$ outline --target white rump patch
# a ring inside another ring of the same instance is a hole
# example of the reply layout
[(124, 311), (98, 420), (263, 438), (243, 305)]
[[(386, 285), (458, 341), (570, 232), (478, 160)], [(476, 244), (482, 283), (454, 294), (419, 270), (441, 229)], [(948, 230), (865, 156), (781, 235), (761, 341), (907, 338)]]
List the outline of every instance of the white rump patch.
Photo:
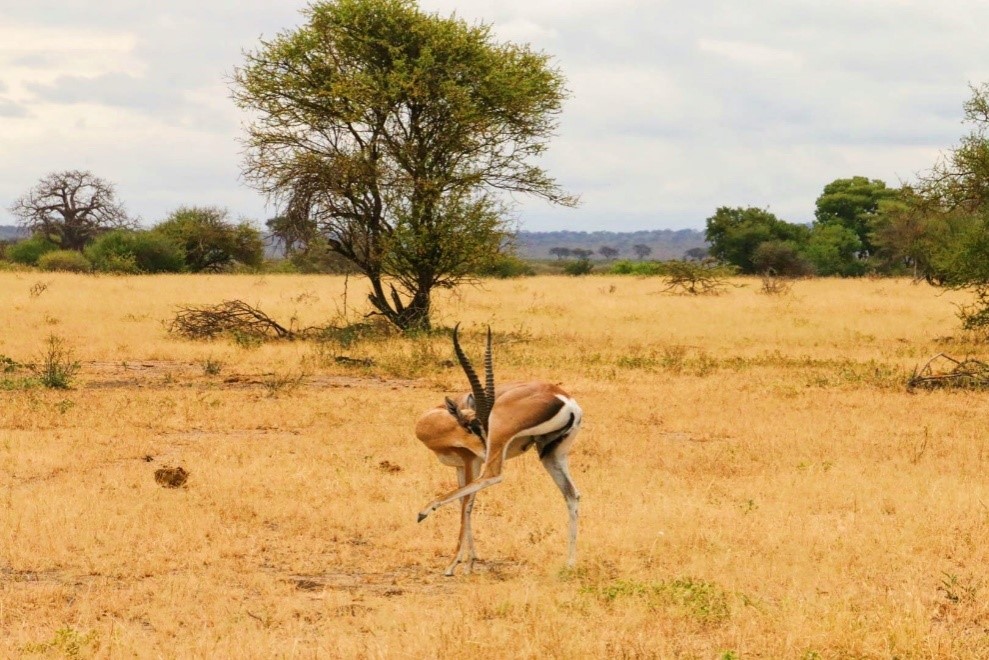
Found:
[(582, 410), (574, 399), (559, 394), (555, 396), (564, 403), (563, 407), (550, 419), (536, 426), (521, 431), (514, 437), (527, 436), (537, 436), (542, 435), (556, 431), (564, 427), (569, 423), (572, 414), (574, 418), (573, 427), (575, 428), (579, 427), (582, 417)]

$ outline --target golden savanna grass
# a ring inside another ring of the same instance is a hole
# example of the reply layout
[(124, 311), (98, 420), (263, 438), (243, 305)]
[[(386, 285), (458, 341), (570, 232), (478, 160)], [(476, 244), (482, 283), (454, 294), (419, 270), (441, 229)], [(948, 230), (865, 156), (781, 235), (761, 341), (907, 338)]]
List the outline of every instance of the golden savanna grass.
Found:
[[(455, 484), (455, 475), (416, 441), (412, 431), (418, 413), (465, 387), (446, 334), (410, 339), (379, 333), (350, 342), (193, 342), (170, 336), (163, 326), (178, 306), (240, 298), (278, 319), (302, 326), (359, 319), (364, 294), (360, 283), (331, 277), (233, 276), (99, 277), (6, 272), (0, 275), (0, 353), (21, 364), (37, 361), (50, 334), (66, 339), (82, 367), (69, 391), (25, 385), (25, 369), (3, 375), (0, 412), (0, 657), (254, 657), (975, 658), (989, 655), (989, 454), (987, 393), (905, 391), (911, 369), (938, 352), (986, 358), (988, 350), (960, 335), (954, 304), (966, 299), (902, 280), (799, 281), (785, 297), (760, 295), (758, 280), (739, 279), (724, 296), (662, 296), (659, 280), (599, 277), (489, 281), (438, 297), (438, 324), (464, 323), (467, 350), (479, 354), (485, 324), (495, 328), (498, 380), (540, 377), (560, 383), (582, 403), (586, 420), (570, 460), (583, 497), (578, 566), (564, 571), (566, 516), (563, 499), (532, 454), (508, 463), (505, 482), (478, 495), (474, 527), (481, 563), (473, 576), (442, 577), (456, 540), (458, 509), (451, 505), (416, 525), (419, 508)], [(153, 473), (167, 464), (189, 470), (184, 488), (162, 489)], [(373, 360), (373, 367), (337, 362), (336, 357)]]

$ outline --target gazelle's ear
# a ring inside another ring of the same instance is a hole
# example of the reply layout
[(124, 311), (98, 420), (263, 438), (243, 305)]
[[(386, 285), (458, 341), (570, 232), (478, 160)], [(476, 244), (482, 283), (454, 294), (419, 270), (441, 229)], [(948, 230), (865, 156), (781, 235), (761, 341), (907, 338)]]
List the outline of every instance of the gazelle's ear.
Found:
[(458, 421), (460, 420), (459, 409), (456, 403), (449, 397), (445, 397), (445, 404), (446, 408), (450, 414), (454, 416)]

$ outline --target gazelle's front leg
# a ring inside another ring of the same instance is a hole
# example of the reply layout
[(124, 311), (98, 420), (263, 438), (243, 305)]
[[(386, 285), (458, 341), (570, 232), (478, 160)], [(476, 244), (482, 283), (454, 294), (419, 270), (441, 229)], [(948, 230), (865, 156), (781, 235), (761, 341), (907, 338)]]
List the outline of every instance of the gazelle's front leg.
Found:
[[(443, 574), (451, 577), (454, 573), (457, 565), (462, 562), (466, 562), (465, 573), (471, 573), (476, 556), (472, 535), (471, 518), (475, 495), (470, 495), (462, 499), (461, 525), (456, 554), (453, 560)], [(478, 471), (480, 461), (472, 456), (464, 459), (464, 467), (457, 468), (459, 486), (462, 487), (471, 482)]]
[(472, 495), (485, 488), (495, 485), (503, 480), (502, 469), (509, 440), (490, 444), (488, 450), (488, 460), (482, 468), (476, 480), (444, 495), (432, 502), (418, 514), (418, 522), (422, 522), (426, 517), (439, 508), (458, 499)]

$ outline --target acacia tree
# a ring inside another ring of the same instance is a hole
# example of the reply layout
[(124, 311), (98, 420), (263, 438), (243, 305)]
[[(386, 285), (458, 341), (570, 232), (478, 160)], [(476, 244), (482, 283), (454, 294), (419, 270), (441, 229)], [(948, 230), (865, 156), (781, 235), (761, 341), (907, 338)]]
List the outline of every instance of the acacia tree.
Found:
[(248, 126), (245, 178), (282, 207), (291, 227), (313, 226), (333, 251), (349, 259), (371, 281), (370, 305), (405, 331), (430, 328), (430, 295), (434, 288), (455, 286), (495, 258), (510, 233), (501, 192), (531, 194), (557, 204), (576, 204), (533, 159), (543, 153), (554, 130), (566, 92), (562, 75), (552, 67), (548, 56), (516, 44), (495, 42), (489, 26), (422, 12), (412, 0), (335, 0), (314, 3), (303, 11), (308, 23), (262, 44), (234, 74), (233, 95), (238, 105), (258, 117)]
[(44, 177), (28, 193), (16, 200), (10, 208), (11, 213), (19, 220), (19, 226), (41, 235), (65, 249), (81, 251), (85, 245), (101, 233), (112, 229), (131, 228), (135, 223), (129, 219), (123, 207), (116, 199), (113, 185), (88, 171), (70, 170), (51, 173)]
[(963, 324), (967, 329), (989, 332), (989, 83), (971, 87), (972, 96), (964, 105), (964, 121), (971, 127), (970, 132), (920, 179), (917, 189), (919, 203), (915, 203), (925, 221), (926, 253), (930, 260), (925, 276), (933, 283), (949, 288), (972, 290), (977, 300), (973, 305), (960, 311)]

